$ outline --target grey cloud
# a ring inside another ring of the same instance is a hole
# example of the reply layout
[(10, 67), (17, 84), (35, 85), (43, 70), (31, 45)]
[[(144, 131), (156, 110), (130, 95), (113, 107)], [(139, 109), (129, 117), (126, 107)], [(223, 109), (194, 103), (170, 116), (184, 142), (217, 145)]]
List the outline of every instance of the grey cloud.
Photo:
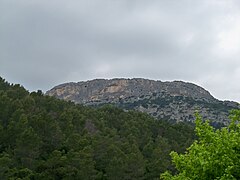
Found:
[(0, 69), (1, 75), (12, 82), (21, 83), (27, 88), (31, 90), (41, 89), (45, 91), (57, 84), (69, 81), (78, 81), (96, 78), (129, 77), (142, 77), (163, 80), (184, 80), (200, 84), (210, 91), (219, 98), (224, 99), (240, 100), (239, 95), (240, 86), (231, 82), (231, 79), (237, 80), (240, 76), (238, 59), (240, 54), (221, 56), (222, 51), (218, 48), (219, 40), (219, 33), (227, 31), (226, 24), (228, 19), (238, 15), (239, 5), (238, 1), (220, 0), (205, 0), (199, 1), (185, 0), (181, 1), (175, 0), (170, 1), (164, 0), (159, 1), (155, 0), (146, 1), (142, 0), (91, 0), (87, 1), (79, 0), (68, 1), (64, 0), (42, 1), (38, 0), (34, 1), (26, 0), (0, 0)]

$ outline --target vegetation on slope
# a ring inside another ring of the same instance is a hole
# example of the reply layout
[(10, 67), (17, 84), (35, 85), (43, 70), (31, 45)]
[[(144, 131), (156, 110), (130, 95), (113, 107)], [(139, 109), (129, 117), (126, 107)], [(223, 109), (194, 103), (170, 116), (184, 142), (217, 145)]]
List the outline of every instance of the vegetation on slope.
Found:
[(156, 120), (145, 114), (133, 111), (125, 112), (123, 110), (110, 106), (106, 106), (99, 108), (92, 108), (74, 104), (43, 95), (41, 91), (30, 93), (20, 86), (7, 83), (4, 79), (0, 78), (0, 179), (99, 179), (159, 179), (159, 174), (168, 170), (176, 172), (170, 161), (169, 153), (173, 150), (182, 154), (194, 139), (193, 127), (182, 123), (176, 124), (170, 124), (164, 121)]

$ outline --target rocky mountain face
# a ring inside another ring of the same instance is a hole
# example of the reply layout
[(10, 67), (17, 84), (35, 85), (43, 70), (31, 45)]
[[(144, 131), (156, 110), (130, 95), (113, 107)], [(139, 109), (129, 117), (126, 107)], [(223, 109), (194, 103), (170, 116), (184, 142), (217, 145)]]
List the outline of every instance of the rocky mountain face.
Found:
[(61, 84), (46, 92), (47, 95), (81, 104), (96, 106), (107, 104), (113, 104), (118, 106), (127, 110), (133, 109), (145, 112), (157, 118), (178, 122), (181, 121), (193, 121), (195, 112), (198, 111), (204, 119), (208, 119), (215, 122), (215, 121), (220, 122), (225, 124), (229, 122), (228, 118), (229, 110), (240, 108), (239, 104), (235, 102), (225, 101), (220, 101), (215, 98), (207, 91), (201, 87), (194, 84), (180, 81), (166, 82), (137, 78), (132, 79), (113, 79), (109, 80), (103, 79), (99, 79), (83, 82)]

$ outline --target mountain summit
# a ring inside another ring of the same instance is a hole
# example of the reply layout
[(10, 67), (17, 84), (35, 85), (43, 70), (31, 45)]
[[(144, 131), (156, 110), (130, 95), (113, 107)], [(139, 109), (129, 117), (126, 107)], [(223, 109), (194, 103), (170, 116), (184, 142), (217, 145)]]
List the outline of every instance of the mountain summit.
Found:
[(135, 78), (133, 79), (112, 79), (108, 80), (104, 79), (97, 79), (89, 81), (74, 83), (72, 82), (59, 85), (46, 92), (47, 95), (74, 102), (80, 104), (96, 106), (107, 104), (113, 104), (128, 110), (133, 109), (145, 112), (157, 118), (173, 121), (194, 121), (194, 114), (197, 109), (204, 118), (212, 120), (217, 120), (222, 123), (228, 123), (228, 110), (240, 108), (239, 107), (238, 103), (234, 102), (217, 100), (205, 89), (197, 85), (190, 83), (179, 81), (167, 82), (157, 81), (139, 78)]

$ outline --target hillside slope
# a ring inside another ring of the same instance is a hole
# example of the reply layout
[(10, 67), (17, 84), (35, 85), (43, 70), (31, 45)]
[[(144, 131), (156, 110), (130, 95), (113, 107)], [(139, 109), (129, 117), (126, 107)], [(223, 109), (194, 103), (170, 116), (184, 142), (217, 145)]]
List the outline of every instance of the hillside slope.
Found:
[(29, 93), (21, 85), (12, 85), (6, 82), (0, 76), (0, 179), (57, 179), (112, 180), (143, 179), (150, 180), (159, 179), (159, 174), (167, 170), (175, 171), (171, 163), (169, 154), (172, 150), (182, 153), (189, 147), (194, 138), (194, 134), (193, 127), (185, 123), (171, 124), (160, 120), (156, 120), (147, 114), (135, 111), (126, 112), (121, 109), (110, 106), (106, 106), (99, 108), (91, 108), (43, 95), (41, 91)]

